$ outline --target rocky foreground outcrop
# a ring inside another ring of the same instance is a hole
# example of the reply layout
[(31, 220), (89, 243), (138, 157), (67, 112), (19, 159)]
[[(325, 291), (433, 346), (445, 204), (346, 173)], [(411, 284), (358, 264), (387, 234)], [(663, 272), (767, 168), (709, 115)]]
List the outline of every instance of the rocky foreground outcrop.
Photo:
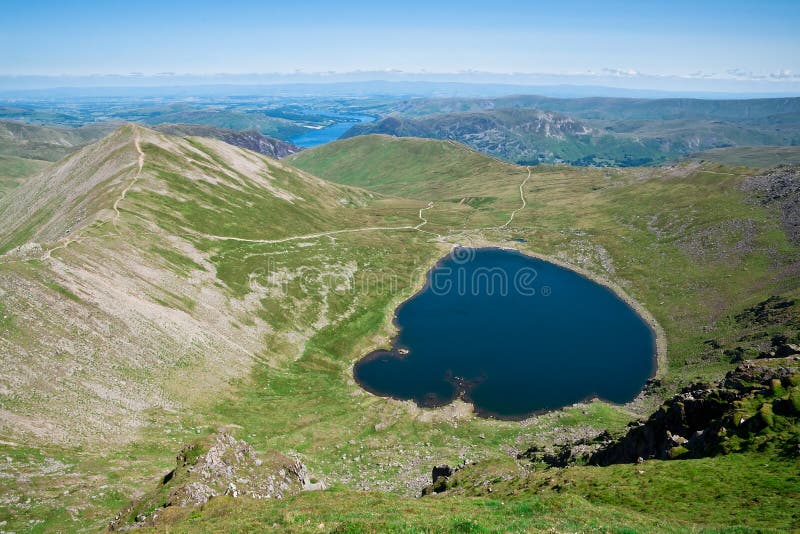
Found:
[(141, 526), (152, 525), (165, 510), (176, 507), (188, 508), (202, 505), (217, 496), (244, 497), (255, 499), (280, 499), (307, 489), (323, 489), (323, 485), (312, 478), (303, 463), (278, 453), (261, 456), (247, 442), (236, 439), (227, 432), (222, 432), (186, 446), (177, 455), (177, 466), (163, 477), (161, 484), (152, 492), (129, 506), (119, 514), (109, 526), (109, 530), (125, 530)]
[[(626, 434), (616, 440), (606, 431), (594, 436), (555, 445), (533, 445), (517, 457), (553, 467), (563, 467), (573, 464), (607, 465), (640, 462), (650, 459), (668, 460), (705, 457), (773, 446), (779, 453), (795, 456), (800, 455), (800, 354), (780, 358), (764, 358), (746, 361), (727, 374), (723, 380), (714, 384), (695, 383), (685, 388), (668, 400), (645, 421), (632, 421)], [(788, 351), (795, 345), (782, 344)]]
[(666, 402), (644, 422), (633, 426), (624, 437), (606, 444), (588, 458), (589, 463), (601, 466), (655, 459), (695, 458), (774, 446), (785, 454), (796, 456), (800, 453), (800, 424), (800, 356), (747, 361), (732, 371), (717, 385), (695, 384), (685, 388)]

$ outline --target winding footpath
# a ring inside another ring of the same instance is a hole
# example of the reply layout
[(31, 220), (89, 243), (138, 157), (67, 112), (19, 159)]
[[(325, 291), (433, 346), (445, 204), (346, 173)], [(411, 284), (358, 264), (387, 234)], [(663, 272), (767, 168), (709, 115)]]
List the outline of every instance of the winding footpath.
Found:
[(217, 240), (224, 240), (240, 242), (264, 244), (277, 244), (300, 240), (313, 239), (341, 234), (376, 231), (389, 231), (412, 230), (424, 232), (441, 237), (437, 234), (420, 229), (429, 222), (423, 215), (424, 211), (430, 209), (434, 206), (434, 202), (429, 202), (427, 206), (420, 209), (418, 216), (421, 221), (418, 225), (414, 226), (409, 225), (389, 227), (363, 227), (348, 229), (343, 229), (311, 234), (302, 235), (276, 239), (256, 239), (221, 236), (203, 233), (195, 234), (208, 239)]
[(416, 226), (399, 226), (395, 227), (366, 227), (336, 230), (332, 231), (288, 237), (277, 239), (256, 239), (221, 236), (196, 232), (194, 235), (214, 240), (264, 244), (277, 244), (299, 240), (312, 239), (340, 234), (375, 231), (410, 230), (415, 230)]
[[(115, 201), (113, 205), (113, 209), (115, 213), (112, 223), (116, 230), (118, 221), (121, 215), (119, 209), (119, 203), (125, 199), (127, 194), (130, 190), (138, 181), (142, 173), (145, 155), (141, 148), (140, 135), (137, 130), (134, 139), (134, 145), (138, 154), (137, 165), (137, 170), (132, 180), (123, 190), (120, 195)], [(42, 260), (46, 260), (52, 258), (52, 253), (58, 250), (66, 249), (69, 245), (80, 241), (83, 237), (76, 235), (61, 239), (62, 243), (45, 251), (42, 256)]]
[[(423, 229), (429, 222), (423, 213), (435, 207), (432, 200), (424, 207), (419, 209), (418, 215), (420, 223), (416, 225), (363, 227), (337, 230), (273, 239), (257, 239), (215, 235), (192, 231), (192, 235), (218, 241), (230, 241), (261, 244), (276, 244), (315, 239), (343, 234), (379, 231), (417, 231), (435, 236), (440, 241), (445, 241), (455, 234), (443, 235)], [(137, 165), (137, 171), (132, 180), (123, 190), (113, 204), (114, 216), (112, 223), (116, 229), (121, 215), (119, 207), (121, 202), (125, 200), (128, 193), (137, 183), (143, 171), (145, 155), (141, 147), (141, 140), (138, 131), (134, 138), (134, 145), (138, 154)], [(524, 192), (524, 188), (531, 177), (531, 170), (528, 166), (526, 177), (519, 186), (519, 192), (522, 205), (513, 211), (508, 220), (501, 226), (494, 228), (503, 229), (508, 228), (513, 221), (517, 213), (526, 208), (527, 204)], [(53, 252), (66, 248), (71, 244), (82, 239), (76, 235), (63, 240), (61, 244), (44, 252), (42, 259), (50, 259)]]
[(420, 229), (428, 223), (427, 219), (424, 218), (423, 213), (426, 210), (431, 209), (434, 205), (433, 201), (429, 202), (427, 206), (419, 210), (419, 218), (422, 222), (413, 228), (416, 230)]
[(499, 228), (507, 228), (513, 221), (516, 214), (527, 206), (527, 205), (523, 189), (524, 187), (531, 177), (531, 170), (529, 166), (527, 176), (521, 184), (520, 183), (519, 189), (520, 197), (523, 205), (512, 212), (508, 221)]
[(138, 169), (133, 179), (121, 193), (114, 203), (113, 208), (115, 212), (115, 217), (113, 221), (115, 227), (120, 217), (119, 204), (121, 201), (125, 200), (127, 194), (130, 190), (138, 181), (142, 173), (145, 155), (141, 148), (140, 139), (140, 135), (137, 129), (134, 139), (134, 145), (138, 153)]

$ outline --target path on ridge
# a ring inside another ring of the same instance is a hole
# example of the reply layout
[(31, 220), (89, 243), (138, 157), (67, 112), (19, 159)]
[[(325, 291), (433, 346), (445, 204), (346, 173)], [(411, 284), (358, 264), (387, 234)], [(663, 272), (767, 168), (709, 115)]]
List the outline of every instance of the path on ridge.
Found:
[[(344, 229), (273, 239), (257, 239), (215, 235), (199, 232), (192, 232), (196, 235), (209, 239), (221, 241), (231, 241), (264, 244), (277, 244), (309, 239), (314, 239), (341, 234), (377, 231), (397, 231), (406, 230), (417, 231), (436, 236), (439, 241), (446, 241), (451, 235), (443, 235), (421, 229), (430, 222), (424, 217), (424, 211), (434, 208), (434, 202), (432, 201), (419, 210), (418, 216), (421, 222), (416, 225), (363, 227)], [(137, 130), (134, 140), (134, 145), (138, 154), (137, 165), (137, 171), (133, 179), (123, 190), (118, 198), (114, 201), (113, 208), (115, 214), (112, 222), (116, 229), (117, 223), (121, 216), (119, 205), (138, 181), (143, 171), (145, 155), (141, 147), (140, 135)], [(528, 166), (526, 177), (519, 187), (520, 198), (522, 205), (513, 211), (508, 220), (497, 229), (507, 228), (513, 221), (517, 213), (525, 208), (527, 204), (524, 192), (524, 188), (531, 177), (531, 170)], [(42, 259), (49, 259), (56, 250), (63, 249), (80, 239), (77, 235), (64, 240), (63, 243), (45, 252)]]

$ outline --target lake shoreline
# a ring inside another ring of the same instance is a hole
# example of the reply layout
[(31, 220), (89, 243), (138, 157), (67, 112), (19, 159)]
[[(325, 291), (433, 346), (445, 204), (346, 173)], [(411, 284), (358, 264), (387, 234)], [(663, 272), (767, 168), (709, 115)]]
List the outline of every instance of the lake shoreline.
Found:
[(642, 320), (647, 323), (653, 332), (655, 340), (655, 368), (651, 379), (663, 379), (667, 372), (668, 363), (667, 350), (667, 340), (665, 331), (657, 320), (644, 305), (630, 295), (617, 283), (606, 277), (560, 259), (546, 254), (521, 248), (527, 241), (508, 240), (501, 242), (482, 239), (473, 239), (469, 245), (459, 244), (450, 244), (450, 250), (457, 247), (476, 248), (497, 248), (505, 250), (512, 250), (535, 259), (542, 260), (572, 271), (606, 288), (631, 307)]
[(386, 343), (376, 344), (373, 349), (365, 352), (349, 366), (350, 376), (358, 387), (373, 395), (415, 405), (419, 408), (434, 411), (439, 410), (457, 400), (461, 400), (471, 406), (471, 414), (480, 418), (514, 422), (522, 422), (546, 413), (597, 400), (617, 406), (625, 406), (638, 400), (643, 394), (644, 388), (628, 402), (616, 402), (607, 400), (593, 392), (575, 403), (552, 408), (543, 408), (520, 414), (501, 414), (480, 408), (471, 400), (469, 384), (454, 384), (454, 395), (448, 399), (441, 398), (418, 400), (405, 398), (377, 390), (358, 378), (357, 368), (379, 357), (388, 357), (402, 359), (408, 354), (408, 350), (399, 343), (401, 329), (398, 323), (398, 316), (405, 305), (430, 287), (430, 273), (449, 258), (456, 248), (477, 249), (492, 249), (512, 252), (559, 267), (597, 284), (628, 306), (650, 330), (653, 337), (653, 370), (649, 379), (662, 377), (666, 371), (666, 337), (663, 329), (654, 317), (643, 305), (629, 295), (617, 284), (606, 278), (553, 257), (547, 255), (520, 249), (507, 243), (485, 242), (478, 244), (441, 246), (442, 251), (448, 250), (426, 270), (416, 290), (395, 304), (391, 322), (392, 331)]
[(629, 306), (651, 329), (654, 335), (655, 347), (655, 368), (651, 379), (661, 379), (665, 376), (667, 368), (667, 345), (666, 334), (663, 328), (645, 306), (631, 296), (618, 284), (607, 278), (554, 257), (548, 255), (507, 246), (499, 247), (506, 250), (512, 250), (536, 259), (542, 260), (572, 271), (608, 289)]

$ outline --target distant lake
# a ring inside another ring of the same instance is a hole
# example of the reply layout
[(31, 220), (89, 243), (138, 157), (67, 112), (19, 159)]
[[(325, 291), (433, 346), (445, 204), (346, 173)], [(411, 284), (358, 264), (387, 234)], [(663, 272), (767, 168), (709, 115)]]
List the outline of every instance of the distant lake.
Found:
[(375, 120), (372, 116), (354, 115), (329, 114), (332, 117), (347, 120), (347, 122), (339, 122), (325, 128), (317, 129), (310, 129), (305, 133), (288, 139), (288, 141), (298, 146), (305, 148), (310, 148), (331, 142), (336, 140), (347, 131), (356, 124), (373, 121)]
[(399, 330), (391, 349), (372, 352), (355, 364), (354, 375), (358, 383), (373, 394), (414, 401), (421, 406), (442, 406), (459, 397), (473, 403), (479, 415), (519, 419), (539, 411), (560, 408), (595, 396), (616, 403), (628, 402), (638, 394), (655, 370), (655, 336), (650, 326), (625, 302), (609, 289), (566, 268), (513, 251), (494, 248), (475, 249), (457, 248), (428, 272), (426, 287), (397, 309), (395, 323)]

